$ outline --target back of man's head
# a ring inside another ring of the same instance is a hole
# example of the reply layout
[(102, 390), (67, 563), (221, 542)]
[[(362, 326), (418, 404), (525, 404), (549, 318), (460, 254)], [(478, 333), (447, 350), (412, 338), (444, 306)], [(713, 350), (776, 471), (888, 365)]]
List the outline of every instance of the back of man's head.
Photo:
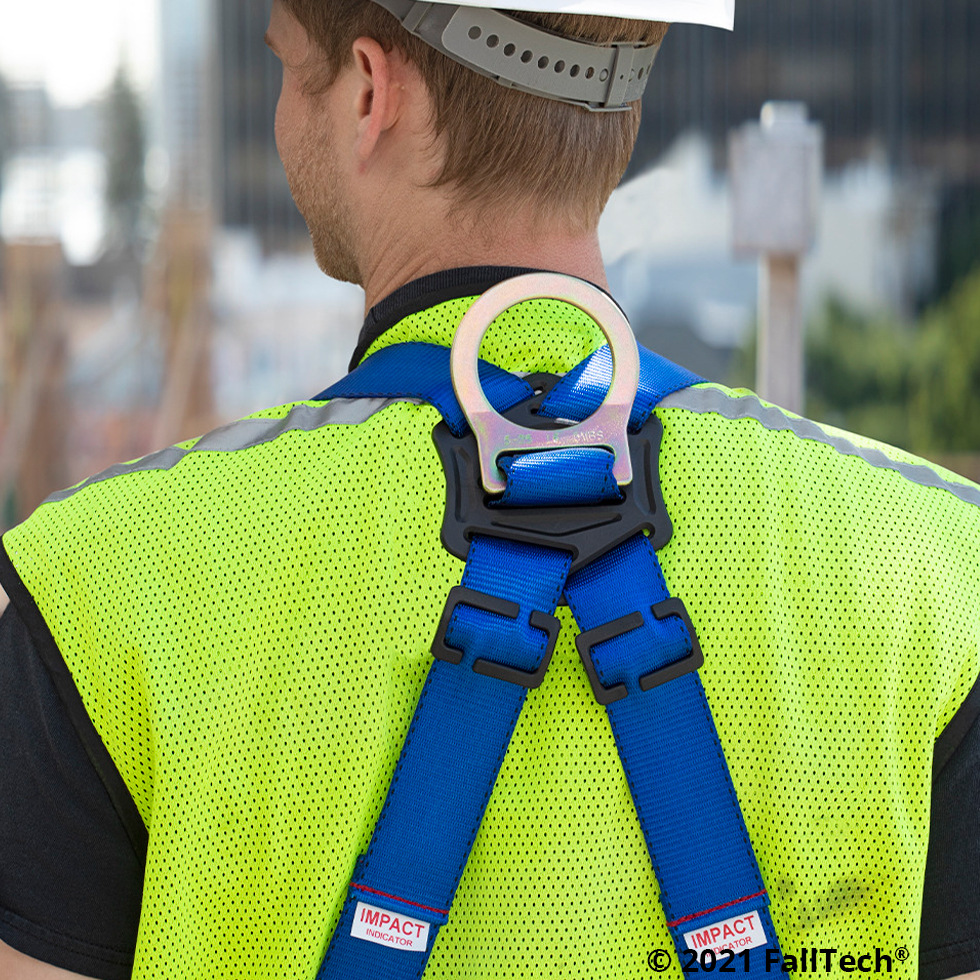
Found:
[[(405, 30), (395, 17), (372, 0), (282, 0), (313, 40), (322, 60), (309, 66), (308, 91), (325, 90), (352, 61), (352, 44), (361, 35), (376, 39), (387, 52), (396, 47), (417, 69), (432, 98), (434, 134), (444, 142), (444, 165), (433, 186), (447, 187), (459, 205), (481, 207), (523, 207), (537, 214), (558, 216), (583, 231), (594, 228), (611, 193), (620, 180), (634, 148), (640, 121), (639, 100), (626, 111), (598, 112), (505, 87), (461, 65)], [(607, 17), (512, 11), (513, 16), (563, 36), (607, 44), (615, 41), (648, 44), (660, 42), (667, 30), (667, 24)]]

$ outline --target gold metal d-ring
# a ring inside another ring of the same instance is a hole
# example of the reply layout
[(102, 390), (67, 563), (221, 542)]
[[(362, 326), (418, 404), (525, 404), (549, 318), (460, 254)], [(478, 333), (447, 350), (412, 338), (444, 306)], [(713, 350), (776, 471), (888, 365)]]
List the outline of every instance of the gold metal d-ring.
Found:
[[(605, 447), (614, 453), (613, 475), (619, 485), (626, 485), (633, 479), (627, 440), (627, 426), (639, 379), (639, 355), (635, 339), (623, 312), (604, 292), (582, 280), (558, 273), (535, 273), (509, 279), (487, 291), (474, 303), (457, 328), (451, 352), (452, 379), (456, 396), (477, 441), (483, 487), (490, 493), (502, 493), (507, 485), (497, 466), (497, 459), (503, 454), (575, 447)], [(535, 430), (516, 425), (498, 414), (485, 396), (479, 379), (478, 358), (481, 342), (491, 323), (502, 313), (519, 303), (537, 299), (552, 299), (572, 304), (594, 320), (610, 345), (613, 363), (612, 378), (607, 396), (596, 412), (581, 422), (558, 430)]]

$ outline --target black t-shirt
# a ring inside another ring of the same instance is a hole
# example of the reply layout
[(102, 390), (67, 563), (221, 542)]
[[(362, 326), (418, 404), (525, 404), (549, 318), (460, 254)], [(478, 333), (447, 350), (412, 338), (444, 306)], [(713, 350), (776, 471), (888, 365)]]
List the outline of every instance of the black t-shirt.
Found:
[[(101, 980), (127, 980), (131, 975), (138, 929), (148, 835), (134, 802), (85, 709), (64, 662), (40, 614), (0, 546), (0, 580), (15, 604), (0, 619), (0, 940), (37, 959)], [(980, 720), (980, 681), (935, 744), (932, 807), (919, 954), (920, 980), (941, 980), (980, 968)], [(474, 295), (523, 270), (480, 266), (427, 276), (398, 290), (367, 314), (354, 363), (376, 337), (408, 313), (457, 296)]]

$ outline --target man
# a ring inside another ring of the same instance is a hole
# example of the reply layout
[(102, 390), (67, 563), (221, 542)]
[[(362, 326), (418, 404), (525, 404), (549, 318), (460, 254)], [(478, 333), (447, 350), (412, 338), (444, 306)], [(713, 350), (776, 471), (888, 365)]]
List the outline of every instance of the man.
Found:
[[(56, 495), (3, 541), (2, 582), (13, 603), (0, 628), (0, 799), (0, 975), (6, 978), (314, 977), (328, 948), (358, 859), (367, 849), (429, 667), (431, 637), (463, 564), (439, 546), (447, 480), (431, 438), (440, 414), (417, 399), (338, 399), (274, 408)], [(898, 451), (798, 420), (743, 394), (706, 384), (664, 401), (656, 412), (665, 429), (659, 472), (675, 533), (659, 556), (672, 593), (683, 597), (705, 650), (704, 685), (768, 891), (783, 950), (836, 948), (833, 972), (851, 972), (860, 954), (889, 954), (888, 970), (936, 980), (980, 968), (977, 675), (980, 664), (980, 489)], [(607, 287), (596, 235), (598, 216), (630, 157), (639, 110), (602, 113), (501, 86), (435, 50), (371, 0), (275, 0), (267, 40), (284, 65), (275, 137), (322, 269), (363, 285), (368, 313), (352, 364), (402, 341), (447, 345), (476, 295), (524, 270), (552, 270)], [(563, 608), (558, 646), (543, 684), (528, 699), (425, 977), (642, 977), (671, 946), (652, 868), (607, 722), (572, 648), (573, 620)], [(513, 372), (565, 374), (603, 342), (588, 316), (547, 300), (510, 310), (487, 335), (480, 356)], [(594, 3), (575, 16), (548, 2), (520, 19), (566, 37), (657, 44), (665, 25), (600, 17), (642, 6)], [(725, 869), (721, 853), (695, 870), (707, 878)], [(678, 3), (663, 2), (664, 19), (684, 19)]]

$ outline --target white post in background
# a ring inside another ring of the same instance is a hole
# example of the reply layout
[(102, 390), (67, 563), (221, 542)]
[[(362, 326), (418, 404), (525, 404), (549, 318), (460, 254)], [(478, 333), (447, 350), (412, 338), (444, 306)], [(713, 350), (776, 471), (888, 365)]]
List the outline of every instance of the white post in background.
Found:
[(800, 262), (815, 240), (823, 164), (823, 133), (820, 125), (808, 121), (807, 107), (801, 102), (768, 102), (762, 109), (760, 124), (750, 123), (733, 132), (730, 141), (733, 213), (733, 248), (738, 257), (757, 255), (760, 259), (759, 294), (759, 326), (756, 388), (762, 397), (796, 413), (802, 413), (804, 405), (803, 323), (800, 289)]

